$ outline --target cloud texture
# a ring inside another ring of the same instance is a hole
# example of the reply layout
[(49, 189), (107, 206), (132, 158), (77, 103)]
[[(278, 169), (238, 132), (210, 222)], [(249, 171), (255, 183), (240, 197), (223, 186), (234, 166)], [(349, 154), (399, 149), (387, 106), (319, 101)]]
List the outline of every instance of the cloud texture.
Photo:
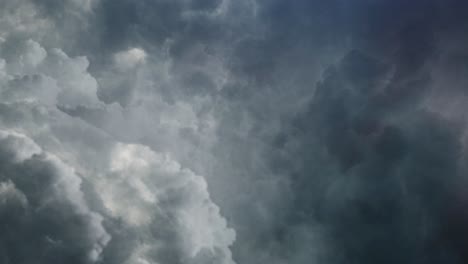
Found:
[(380, 0), (374, 1), (184, 0), (2, 0), (0, 8), (0, 262), (9, 264), (56, 263), (151, 264), (181, 264), (426, 263), (462, 264), (468, 262), (468, 215), (466, 151), (467, 48), (468, 5), (458, 0), (433, 0), (418, 2)]

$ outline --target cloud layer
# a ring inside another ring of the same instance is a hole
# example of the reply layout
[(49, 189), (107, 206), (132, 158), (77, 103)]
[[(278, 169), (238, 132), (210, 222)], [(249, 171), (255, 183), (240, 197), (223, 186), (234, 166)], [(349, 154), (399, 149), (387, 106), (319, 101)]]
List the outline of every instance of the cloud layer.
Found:
[(23, 264), (37, 263), (188, 264), (270, 263), (274, 264), (331, 263), (464, 263), (468, 260), (466, 176), (466, 52), (467, 4), (456, 0), (415, 2), (399, 1), (359, 1), (199, 0), (5, 0), (0, 3), (0, 229), (0, 259), (2, 263)]

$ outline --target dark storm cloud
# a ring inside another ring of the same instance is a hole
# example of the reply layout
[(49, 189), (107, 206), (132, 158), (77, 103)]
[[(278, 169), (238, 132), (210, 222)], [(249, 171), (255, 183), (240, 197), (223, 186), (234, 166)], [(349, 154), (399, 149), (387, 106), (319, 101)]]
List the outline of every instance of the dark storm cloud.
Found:
[(0, 257), (3, 263), (61, 263), (65, 261), (71, 263), (91, 263), (95, 261), (110, 238), (101, 225), (102, 216), (89, 210), (83, 200), (83, 195), (79, 188), (80, 180), (65, 164), (61, 164), (56, 158), (41, 152), (37, 145), (24, 136), (2, 131), (0, 147), (1, 164), (0, 168), (1, 174), (1, 207), (0, 211), (2, 235)]
[[(460, 123), (455, 124), (439, 115), (425, 110), (424, 101), (434, 90), (447, 88), (432, 86), (433, 69), (438, 57), (447, 55), (440, 45), (448, 35), (451, 41), (465, 41), (458, 30), (466, 26), (466, 18), (458, 11), (466, 9), (466, 4), (459, 1), (442, 2), (362, 1), (347, 4), (336, 1), (328, 6), (317, 4), (304, 4), (300, 10), (320, 10), (321, 14), (331, 13), (329, 30), (349, 39), (348, 48), (357, 50), (348, 52), (338, 64), (327, 69), (318, 85), (310, 84), (310, 91), (314, 96), (307, 111), (286, 124), (274, 142), (278, 147), (276, 154), (268, 154), (272, 160), (271, 168), (290, 180), (293, 196), (289, 210), (283, 221), (277, 221), (261, 243), (269, 245), (273, 239), (284, 246), (281, 254), (273, 250), (269, 252), (286, 261), (301, 253), (291, 246), (297, 238), (293, 233), (297, 227), (309, 226), (306, 232), (315, 233), (318, 225), (331, 240), (320, 240), (334, 249), (319, 256), (333, 263), (436, 263), (440, 262), (463, 263), (466, 257), (462, 248), (466, 243), (460, 234), (466, 232), (461, 220), (452, 224), (459, 208), (457, 195), (464, 180), (459, 170), (462, 145)], [(292, 30), (302, 27), (307, 15), (285, 16), (296, 4), (274, 3), (282, 12), (270, 14), (273, 20), (283, 21), (282, 27)], [(265, 48), (276, 48), (277, 42), (267, 40), (257, 48), (258, 54)], [(309, 37), (310, 30), (302, 30), (291, 42), (298, 42)], [(264, 65), (272, 66), (274, 56), (261, 56), (249, 61), (271, 60)], [(278, 35), (289, 35), (278, 26), (271, 30)], [(287, 47), (279, 46), (274, 55), (290, 51)], [(247, 68), (244, 73), (257, 77), (263, 75)], [(258, 64), (251, 69), (263, 70), (263, 64)], [(303, 50), (304, 57), (315, 52)], [(293, 65), (295, 61), (279, 61)], [(310, 254), (309, 260), (317, 256)]]
[[(465, 152), (466, 58), (467, 3), (455, 0), (401, 1), (379, 0), (375, 1), (189, 0), (171, 1), (91, 0), (6, 0), (0, 4), (0, 131), (22, 131), (0, 139), (0, 214), (4, 233), (0, 253), (3, 263), (61, 262), (82, 263), (180, 263), (275, 263), (465, 263), (468, 257), (464, 250), (468, 242), (466, 238)], [(72, 189), (83, 197), (78, 199), (60, 191)], [(67, 175), (60, 167), (81, 172)], [(108, 233), (110, 241), (92, 235)], [(38, 149), (34, 155), (25, 155), (36, 144)], [(103, 218), (102, 224), (92, 221), (95, 214)], [(71, 187), (59, 185), (72, 178)], [(14, 155), (28, 156), (16, 161)]]
[[(378, 62), (360, 53), (353, 52), (344, 58), (337, 69), (331, 69), (318, 87), (310, 110), (295, 122), (289, 137), (293, 141), (298, 140), (300, 144), (287, 156), (299, 156), (284, 172), (292, 175), (295, 197), (289, 220), (283, 225), (314, 224), (318, 221), (331, 237), (332, 252), (340, 252), (338, 263), (395, 263), (437, 263), (447, 258), (455, 264), (463, 260), (464, 254), (462, 250), (452, 247), (453, 237), (446, 235), (447, 221), (452, 221), (448, 208), (458, 202), (453, 193), (458, 191), (457, 184), (463, 183), (458, 167), (461, 148), (458, 131), (454, 125), (442, 120), (436, 115), (425, 112), (418, 107), (418, 98), (402, 98), (411, 105), (407, 107), (401, 104), (395, 103), (390, 107), (374, 104), (376, 92), (385, 95), (386, 89), (391, 89), (393, 84), (389, 82), (379, 87), (378, 79), (385, 79), (385, 73), (366, 70), (366, 82), (374, 82), (371, 89), (364, 83), (357, 87), (355, 81), (363, 66), (378, 70)], [(323, 160), (330, 166), (336, 166), (331, 173), (317, 160)], [(324, 146), (324, 152), (313, 151)], [(353, 69), (354, 74), (348, 75), (348, 69)], [(397, 101), (401, 98), (392, 98)]]
[[(454, 194), (460, 191), (457, 185), (464, 185), (463, 171), (459, 171), (464, 120), (457, 123), (427, 109), (426, 98), (454, 87), (434, 86), (434, 80), (443, 77), (434, 71), (439, 60), (452, 53), (443, 43), (467, 43), (460, 30), (468, 25), (462, 10), (466, 10), (466, 4), (461, 1), (404, 2), (400, 1), (359, 1), (351, 3), (333, 0), (326, 3), (299, 1), (292, 3), (280, 1), (260, 1), (258, 23), (267, 28), (266, 33), (256, 38), (247, 38), (236, 46), (231, 69), (243, 81), (230, 84), (222, 92), (230, 100), (238, 102), (226, 116), (219, 133), (233, 148), (219, 146), (220, 159), (224, 152), (237, 169), (226, 173), (264, 192), (264, 198), (248, 194), (245, 201), (255, 201), (262, 213), (243, 211), (259, 224), (255, 230), (244, 227), (253, 224), (239, 216), (242, 225), (237, 228), (239, 241), (254, 241), (246, 245), (236, 244), (234, 251), (240, 262), (304, 263), (316, 258), (331, 263), (411, 262), (445, 261), (459, 263), (464, 261), (465, 253), (460, 249), (466, 242), (454, 230), (464, 233), (463, 219), (447, 231), (457, 212), (450, 208), (460, 202)], [(317, 86), (310, 76), (296, 74), (305, 68), (309, 75), (315, 75), (314, 62), (332, 48), (345, 53), (338, 63), (328, 56), (328, 64), (336, 64), (326, 70)], [(295, 102), (301, 102), (301, 96), (314, 95), (307, 110), (303, 114), (281, 113), (281, 109), (289, 103), (288, 92), (295, 93)], [(297, 229), (331, 239), (306, 240), (295, 233)], [(282, 198), (268, 205), (267, 192), (278, 192)], [(263, 177), (271, 177), (269, 183), (274, 186), (274, 182), (287, 183), (278, 190), (264, 183)], [(313, 250), (323, 246), (335, 249), (317, 253)], [(295, 73), (295, 82), (281, 83)], [(255, 162), (264, 162), (264, 158), (272, 160), (266, 167)], [(307, 260), (295, 259), (300, 254), (308, 255)], [(276, 117), (282, 121), (279, 129), (275, 123)], [(460, 76), (451, 79), (460, 81)], [(458, 89), (465, 89), (458, 83)]]

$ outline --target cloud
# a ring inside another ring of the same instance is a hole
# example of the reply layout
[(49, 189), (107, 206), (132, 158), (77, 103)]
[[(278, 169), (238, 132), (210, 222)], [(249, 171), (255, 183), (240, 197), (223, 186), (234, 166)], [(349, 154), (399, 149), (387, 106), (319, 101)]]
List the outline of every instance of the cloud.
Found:
[[(326, 248), (310, 256), (324, 258), (333, 263), (375, 263), (412, 263), (421, 260), (431, 263), (449, 259), (455, 263), (463, 262), (466, 254), (456, 245), (465, 243), (463, 239), (446, 230), (447, 223), (453, 221), (453, 206), (459, 203), (456, 193), (459, 185), (464, 182), (460, 167), (461, 157), (460, 130), (435, 112), (426, 112), (422, 106), (427, 90), (413, 82), (412, 86), (417, 92), (408, 90), (406, 85), (414, 78), (422, 78), (423, 84), (426, 79), (425, 74), (406, 75), (374, 58), (359, 51), (351, 51), (335, 66), (329, 68), (318, 85), (308, 111), (298, 117), (285, 132), (279, 146), (286, 153), (274, 159), (282, 165), (277, 167), (280, 172), (290, 174), (293, 196), (286, 221), (278, 223), (276, 228), (284, 231), (285, 243), (303, 239), (293, 234), (295, 226), (305, 226), (310, 234), (325, 234), (321, 241)], [(301, 252), (299, 247), (294, 247), (286, 258), (290, 259)], [(411, 79), (388, 78), (395, 74)], [(404, 93), (395, 94), (393, 89), (405, 89)], [(463, 231), (463, 225), (458, 225), (452, 229)], [(425, 71), (423, 66), (416, 71)], [(302, 157), (297, 160), (290, 157)]]
[(102, 225), (103, 217), (89, 208), (84, 199), (84, 195), (80, 189), (81, 178), (72, 169), (55, 156), (45, 152), (27, 136), (13, 132), (1, 130), (0, 135), (0, 141), (2, 161), (1, 169), (2, 173), (0, 188), (2, 223), (3, 230), (1, 258), (4, 263), (58, 263), (69, 260), (73, 263), (91, 263), (97, 260), (110, 238)]
[[(60, 262), (83, 263), (136, 263), (140, 262), (233, 263), (230, 247), (235, 239), (235, 233), (221, 215), (219, 207), (211, 201), (206, 181), (165, 154), (160, 154), (143, 145), (121, 143), (124, 134), (134, 141), (135, 135), (130, 131), (115, 134), (106, 132), (107, 126), (102, 127), (71, 116), (74, 111), (94, 110), (109, 114), (111, 125), (121, 130), (125, 115), (146, 114), (148, 110), (133, 107), (128, 111), (115, 104), (107, 105), (98, 98), (98, 82), (89, 72), (89, 60), (82, 56), (70, 57), (62, 49), (42, 46), (37, 40), (22, 38), (7, 38), (0, 47), (1, 61), (0, 93), (2, 97), (0, 120), (1, 138), (3, 180), (0, 186), (5, 224), (10, 231), (5, 230), (2, 257), (5, 263), (56, 263)], [(134, 70), (134, 81), (139, 82), (138, 70), (146, 64), (146, 51), (134, 48), (115, 53), (107, 75), (109, 79), (121, 75), (130, 82), (129, 89), (134, 89), (138, 100), (146, 96), (144, 87), (134, 86), (130, 72)], [(188, 104), (173, 106), (165, 104), (155, 105), (163, 110), (159, 128), (191, 125), (192, 119), (197, 122)], [(135, 124), (140, 126), (142, 121), (137, 119)], [(21, 242), (31, 241), (30, 246)], [(17, 29), (11, 29), (11, 33), (17, 33)]]
[[(133, 145), (117, 144), (111, 153), (108, 173), (96, 179), (95, 184), (105, 207), (114, 218), (121, 219), (127, 225), (130, 232), (135, 232), (143, 246), (144, 250), (137, 249), (129, 262), (140, 260), (150, 262), (219, 263), (234, 263), (229, 248), (235, 238), (235, 232), (227, 227), (226, 220), (220, 216), (218, 207), (211, 201), (205, 180), (187, 169), (183, 169), (179, 164), (166, 155), (158, 154), (143, 146)], [(148, 236), (141, 232), (151, 232), (155, 235)]]
[[(79, 105), (88, 106), (96, 106), (100, 103), (97, 97), (97, 82), (87, 71), (89, 64), (88, 60), (84, 57), (70, 58), (61, 49), (52, 49), (47, 51), (36, 42), (32, 40), (28, 40), (24, 42), (19, 42), (15, 50), (11, 50), (12, 47), (2, 46), (1, 52), (5, 55), (5, 67), (3, 67), (3, 77), (2, 81), (6, 86), (3, 92), (8, 95), (6, 100), (11, 100), (16, 97), (17, 100), (23, 100), (28, 98), (32, 100), (38, 99), (42, 103), (47, 103), (50, 105), (60, 105), (70, 107), (75, 107)], [(44, 83), (34, 88), (39, 83)]]
[(119, 70), (124, 71), (133, 68), (139, 64), (144, 62), (147, 55), (146, 54), (144, 50), (137, 48), (133, 48), (125, 51), (119, 52), (114, 56), (115, 64), (119, 69)]
[[(13, 222), (16, 235), (7, 231), (0, 253), (5, 263), (57, 262), (86, 263), (295, 263), (462, 263), (468, 258), (462, 249), (466, 247), (465, 206), (466, 101), (466, 15), (466, 4), (456, 0), (409, 3), (402, 1), (346, 1), (175, 0), (135, 1), (125, 0), (7, 0), (0, 3), (0, 150), (4, 178), (0, 183), (0, 213)], [(47, 201), (43, 211), (29, 198), (33, 195)], [(17, 241), (37, 241), (37, 248)]]

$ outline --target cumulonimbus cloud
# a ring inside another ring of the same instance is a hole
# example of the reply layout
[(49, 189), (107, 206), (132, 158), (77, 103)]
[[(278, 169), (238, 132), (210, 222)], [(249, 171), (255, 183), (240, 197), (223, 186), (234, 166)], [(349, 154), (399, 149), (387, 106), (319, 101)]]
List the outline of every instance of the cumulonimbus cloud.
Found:
[[(205, 179), (182, 167), (167, 154), (158, 153), (142, 145), (125, 143), (109, 134), (63, 112), (63, 109), (89, 108), (112, 112), (121, 107), (113, 106), (109, 107), (98, 99), (98, 81), (88, 72), (89, 62), (86, 57), (70, 57), (62, 49), (45, 47), (34, 40), (34, 32), (20, 32), (26, 26), (21, 15), (22, 9), (35, 8), (34, 3), (24, 1), (12, 16), (4, 19), (15, 19), (20, 23), (7, 29), (1, 44), (0, 92), (2, 100), (0, 144), (2, 160), (1, 195), (3, 237), (1, 254), (2, 262), (9, 263), (191, 263), (234, 263), (229, 249), (235, 238), (235, 233), (220, 214), (219, 209), (211, 200)], [(115, 54), (116, 71), (127, 71), (145, 60), (145, 52), (139, 48)], [(28, 18), (45, 24), (54, 22), (40, 17), (39, 11)], [(13, 35), (23, 33), (31, 38), (20, 37), (13, 41)], [(93, 139), (101, 143), (93, 146)]]
[(0, 262), (17, 264), (46, 263), (178, 264), (287, 263), (463, 263), (467, 261), (466, 194), (466, 57), (467, 5), (457, 0), (414, 2), (380, 0), (376, 1), (186, 0), (5, 0), (0, 3), (0, 229)]

